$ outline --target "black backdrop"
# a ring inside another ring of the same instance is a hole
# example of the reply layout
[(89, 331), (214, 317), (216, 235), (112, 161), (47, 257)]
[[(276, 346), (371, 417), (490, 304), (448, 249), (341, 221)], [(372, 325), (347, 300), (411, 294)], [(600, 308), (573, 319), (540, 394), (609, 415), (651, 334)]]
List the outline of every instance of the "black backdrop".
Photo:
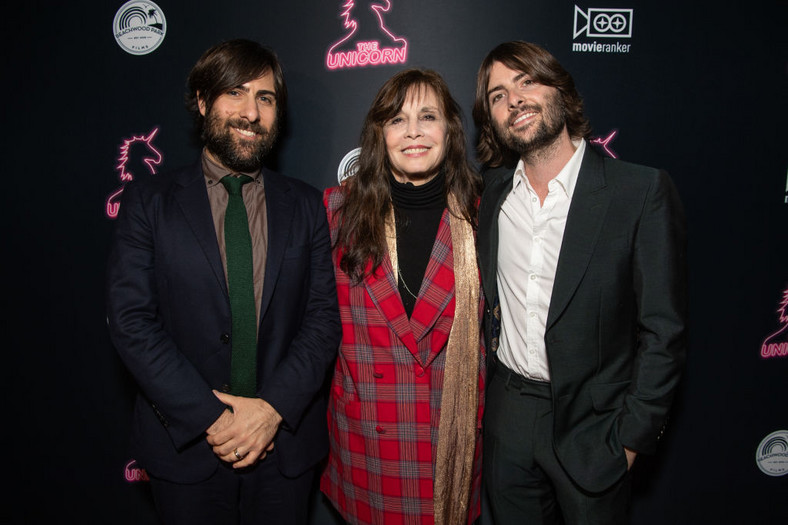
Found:
[[(133, 387), (107, 338), (103, 302), (105, 257), (113, 220), (105, 214), (108, 197), (122, 187), (121, 174), (143, 178), (192, 161), (198, 151), (189, 141), (191, 121), (183, 107), (186, 74), (203, 50), (223, 39), (246, 37), (271, 45), (282, 59), (291, 96), (286, 130), (271, 167), (321, 188), (336, 184), (337, 165), (355, 146), (363, 117), (379, 84), (403, 66), (425, 66), (441, 72), (465, 111), (470, 144), (475, 134), (470, 116), (476, 69), (487, 51), (504, 40), (525, 39), (548, 47), (574, 76), (598, 138), (610, 138), (607, 149), (620, 158), (669, 170), (686, 205), (690, 231), (691, 299), (690, 355), (677, 405), (657, 455), (636, 462), (633, 524), (788, 523), (788, 474), (788, 461), (787, 356), (788, 332), (788, 189), (786, 177), (786, 1), (715, 2), (556, 0), (357, 0), (348, 15), (367, 22), (363, 41), (379, 40), (380, 48), (403, 43), (369, 24), (368, 5), (389, 6), (380, 16), (390, 34), (407, 41), (406, 63), (328, 69), (326, 51), (346, 34), (341, 14), (346, 0), (300, 0), (156, 1), (165, 18), (162, 44), (149, 54), (131, 55), (114, 39), (113, 21), (124, 1), (98, 2), (29, 1), (6, 8), (3, 59), (3, 200), (5, 264), (4, 331), (7, 335), (2, 380), (6, 408), (2, 433), (6, 484), (0, 514), (2, 523), (156, 523), (146, 486), (127, 451)], [(316, 494), (314, 524), (333, 523)], [(121, 146), (128, 140), (128, 160), (123, 163)], [(761, 443), (776, 431), (769, 447)], [(613, 29), (604, 20), (624, 23)]]

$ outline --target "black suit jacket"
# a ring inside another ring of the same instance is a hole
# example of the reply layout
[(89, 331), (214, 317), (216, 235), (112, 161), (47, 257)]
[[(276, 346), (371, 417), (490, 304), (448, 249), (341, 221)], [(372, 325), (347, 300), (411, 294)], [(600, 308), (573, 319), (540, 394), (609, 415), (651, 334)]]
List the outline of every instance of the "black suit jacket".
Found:
[[(231, 324), (229, 296), (201, 165), (197, 165), (139, 182), (130, 182), (125, 188), (108, 262), (108, 319), (111, 339), (141, 390), (135, 405), (133, 436), (135, 457), (152, 475), (178, 482), (195, 482), (209, 477), (220, 463), (205, 440), (205, 431), (226, 407), (212, 394), (212, 389), (227, 391), (230, 380)], [(287, 476), (299, 475), (327, 454), (326, 397), (322, 387), (336, 354), (341, 333), (327, 224), (320, 192), (305, 183), (263, 169), (268, 225), (268, 249), (261, 305), (257, 360), (258, 396), (270, 403), (284, 418), (275, 442), (279, 470)]]
[[(625, 446), (643, 454), (653, 452), (667, 418), (685, 357), (686, 281), (686, 230), (680, 199), (666, 172), (603, 157), (587, 146), (570, 206), (546, 323), (545, 343), (550, 370), (554, 412), (554, 448), (561, 463), (576, 483), (588, 491), (599, 492), (609, 487), (626, 472)], [(501, 205), (511, 189), (514, 169), (500, 168), (486, 173), (479, 222), (479, 256), (483, 285), (489, 305), (498, 305), (496, 276), (498, 247), (498, 217)], [(485, 320), (490, 346), (496, 346), (498, 317), (490, 307)]]

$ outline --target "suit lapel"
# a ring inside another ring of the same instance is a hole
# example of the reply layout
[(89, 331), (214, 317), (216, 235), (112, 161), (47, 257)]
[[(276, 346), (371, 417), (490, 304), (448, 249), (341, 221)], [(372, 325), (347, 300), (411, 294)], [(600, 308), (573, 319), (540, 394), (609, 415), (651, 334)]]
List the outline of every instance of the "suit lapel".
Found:
[(418, 346), (412, 332), (410, 322), (405, 311), (398, 289), (395, 274), (392, 267), (391, 259), (386, 255), (380, 267), (372, 274), (367, 277), (364, 282), (366, 288), (372, 301), (385, 319), (387, 324), (418, 361), (422, 362), (419, 357)]
[(486, 173), (484, 178), (485, 186), (479, 212), (479, 232), (478, 236), (479, 254), (479, 261), (485, 293), (491, 304), (497, 295), (497, 286), (496, 281), (498, 246), (499, 240), (498, 219), (502, 203), (508, 195), (512, 187), (512, 180), (515, 169), (503, 167)]
[(280, 272), (288, 241), (291, 235), (294, 206), (288, 187), (279, 176), (264, 168), (263, 173), (267, 220), (267, 230), (268, 242), (264, 280), (260, 310), (260, 316), (261, 322), (271, 302), (276, 281)]
[[(451, 233), (448, 210), (444, 210), (419, 293), (410, 320), (413, 336), (417, 342), (421, 341), (430, 331), (451, 300), (454, 296), (453, 254), (451, 249), (445, 248), (452, 248)], [(433, 353), (438, 353), (442, 345), (436, 343), (435, 348), (431, 348)], [(430, 291), (429, 300), (423, 295), (426, 290)], [(428, 354), (422, 357), (428, 360)]]
[(198, 162), (194, 167), (182, 171), (176, 178), (179, 186), (175, 191), (174, 196), (180, 207), (207, 260), (217, 279), (217, 283), (227, 298), (229, 298), (223, 266), (216, 236), (215, 228), (202, 170)]
[(610, 195), (606, 187), (603, 159), (587, 145), (581, 166), (566, 223), (545, 330), (550, 329), (566, 307), (585, 273), (603, 223), (610, 200)]
[[(417, 345), (431, 330), (454, 296), (454, 283), (451, 235), (448, 213), (445, 209), (442, 215), (425, 273), (410, 320), (405, 311), (399, 291), (397, 280), (390, 257), (386, 256), (381, 266), (375, 274), (368, 277), (365, 282), (371, 298), (383, 315), (392, 330), (422, 366), (426, 366), (432, 358), (430, 354), (438, 354), (443, 345), (436, 341), (434, 348), (426, 348), (422, 355)], [(428, 300), (424, 295), (427, 289), (431, 293)]]

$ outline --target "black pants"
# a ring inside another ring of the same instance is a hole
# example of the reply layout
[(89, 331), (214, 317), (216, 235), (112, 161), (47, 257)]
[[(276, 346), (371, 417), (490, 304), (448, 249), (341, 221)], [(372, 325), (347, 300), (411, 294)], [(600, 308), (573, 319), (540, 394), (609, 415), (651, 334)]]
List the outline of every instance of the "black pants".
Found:
[(551, 393), (549, 384), (529, 380), (497, 363), (487, 391), (484, 426), (483, 485), (484, 491), (482, 520), (499, 525), (559, 525), (610, 525), (627, 523), (630, 489), (629, 473), (614, 486), (602, 493), (588, 493), (577, 486), (563, 469), (553, 449), (553, 419)]
[(308, 523), (311, 490), (316, 478), (316, 470), (312, 469), (296, 478), (285, 478), (278, 470), (275, 456), (271, 452), (264, 460), (251, 467), (237, 471), (229, 465), (222, 462), (213, 476), (202, 482), (194, 484), (179, 484), (151, 477), (151, 486), (158, 514), (165, 525), (245, 525), (269, 523), (273, 524), (304, 525)]

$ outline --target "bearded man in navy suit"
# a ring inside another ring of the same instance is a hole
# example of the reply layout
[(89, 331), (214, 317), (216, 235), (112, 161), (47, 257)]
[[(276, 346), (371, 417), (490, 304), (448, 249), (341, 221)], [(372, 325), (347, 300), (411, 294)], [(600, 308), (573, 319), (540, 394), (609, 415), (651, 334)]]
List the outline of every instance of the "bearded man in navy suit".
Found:
[[(334, 361), (341, 331), (326, 218), (320, 192), (303, 182), (272, 172), (261, 163), (275, 141), (286, 103), (286, 89), (280, 65), (273, 52), (249, 40), (231, 40), (206, 50), (190, 73), (188, 101), (204, 140), (202, 155), (194, 165), (143, 181), (133, 181), (125, 187), (108, 264), (108, 316), (111, 339), (139, 387), (133, 425), (134, 455), (149, 474), (157, 511), (166, 524), (305, 523), (317, 465), (327, 452), (325, 377)], [(245, 272), (245, 281), (232, 276), (230, 261)], [(235, 289), (244, 290), (245, 306), (237, 306)], [(224, 229), (240, 215), (241, 225), (233, 231)], [(245, 258), (237, 256), (237, 244), (246, 246)], [(233, 193), (233, 179), (243, 181)], [(245, 241), (235, 241), (238, 230)]]
[(491, 50), (478, 72), (474, 117), (480, 132), (479, 159), (489, 167), (484, 176), (485, 187), (480, 205), (478, 238), (480, 266), (487, 303), (486, 330), (492, 357), (486, 400), (483, 479), (487, 510), (495, 524), (524, 523), (611, 524), (626, 523), (630, 489), (629, 470), (639, 453), (653, 453), (668, 416), (685, 357), (686, 281), (685, 219), (677, 192), (666, 172), (602, 157), (587, 144), (590, 128), (572, 78), (545, 49), (526, 42), (507, 42)]

